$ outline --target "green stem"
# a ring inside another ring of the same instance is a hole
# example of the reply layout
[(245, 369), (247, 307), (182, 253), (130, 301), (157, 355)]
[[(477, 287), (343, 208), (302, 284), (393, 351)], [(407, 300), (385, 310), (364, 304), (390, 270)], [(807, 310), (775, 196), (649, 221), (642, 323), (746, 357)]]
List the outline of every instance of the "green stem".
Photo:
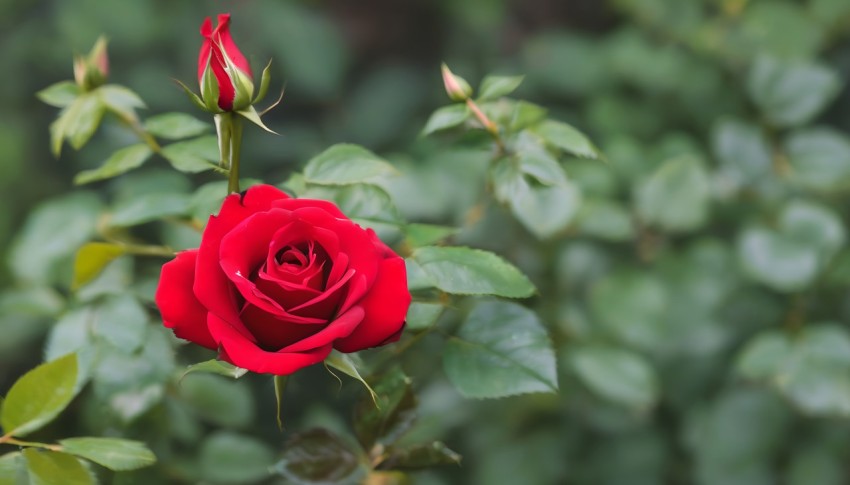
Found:
[(226, 112), (224, 113), (216, 114), (214, 117), (216, 129), (218, 137), (218, 141), (220, 156), (220, 166), (225, 169), (230, 169), (231, 161), (231, 145), (232, 123), (233, 118), (231, 113)]
[(506, 153), (506, 148), (500, 134), (498, 126), (486, 116), (476, 103), (471, 99), (467, 99), (466, 102), (467, 107), (471, 110), (474, 115), (484, 127), (493, 137), (496, 143), (498, 151), (496, 159)]
[(228, 185), (228, 193), (236, 193), (240, 192), (239, 181), (240, 154), (241, 150), (241, 145), (243, 130), (243, 119), (239, 116), (232, 116), (232, 136), (230, 140), (230, 167)]
[(14, 438), (10, 435), (5, 435), (0, 438), (0, 444), (6, 444), (24, 447), (30, 447), (50, 450), (53, 451), (61, 451), (62, 449), (61, 445), (56, 445), (37, 442), (30, 442), (26, 441), (18, 440)]
[(161, 147), (153, 136), (144, 129), (137, 118), (130, 116), (123, 113), (115, 112), (121, 121), (126, 125), (155, 153), (161, 153), (162, 148)]

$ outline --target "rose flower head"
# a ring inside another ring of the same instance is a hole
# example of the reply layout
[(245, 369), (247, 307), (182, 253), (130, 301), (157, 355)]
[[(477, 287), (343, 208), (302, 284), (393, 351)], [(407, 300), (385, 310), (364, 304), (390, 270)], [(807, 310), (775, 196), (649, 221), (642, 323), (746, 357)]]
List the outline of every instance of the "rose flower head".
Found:
[(201, 27), (200, 32), (204, 39), (199, 55), (198, 64), (198, 76), (202, 100), (210, 112), (220, 112), (239, 111), (251, 105), (254, 88), (252, 72), (249, 63), (234, 42), (229, 29), (230, 14), (219, 14), (218, 25), (213, 29), (211, 18), (206, 18)]
[(221, 359), (254, 372), (287, 375), (303, 367), (323, 361), (333, 349), (343, 352), (352, 352), (393, 342), (399, 338), (411, 299), (407, 284), (405, 262), (380, 240), (371, 229), (364, 229), (350, 220), (332, 202), (292, 198), (273, 186), (257, 184), (241, 194), (232, 194), (226, 197), (218, 215), (210, 217), (199, 248), (181, 252), (163, 267), (155, 298), (165, 324), (179, 337), (218, 351)]

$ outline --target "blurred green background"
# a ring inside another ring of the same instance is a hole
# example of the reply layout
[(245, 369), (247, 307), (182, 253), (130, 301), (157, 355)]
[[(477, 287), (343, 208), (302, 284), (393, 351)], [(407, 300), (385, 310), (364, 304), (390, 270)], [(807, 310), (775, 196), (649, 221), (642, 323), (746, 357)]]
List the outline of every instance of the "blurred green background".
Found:
[[(67, 267), (74, 248), (51, 248), (49, 230), (38, 237), (45, 258), (23, 259), (27, 217), (41, 201), (73, 191), (73, 174), (97, 166), (130, 135), (108, 124), (81, 153), (66, 148), (58, 161), (49, 153), (47, 128), (57, 111), (37, 101), (34, 92), (71, 76), (71, 55), (86, 52), (101, 33), (110, 38), (111, 81), (129, 86), (148, 103), (147, 114), (194, 109), (171, 77), (194, 86), (202, 17), (231, 11), (233, 36), (257, 72), (272, 57), (273, 88), (286, 85), (284, 102), (264, 119), (281, 137), (246, 130), (244, 175), (278, 183), (331, 143), (356, 142), (388, 157), (407, 174), (390, 189), (404, 215), (415, 221), (460, 225), (484, 184), (479, 178), (486, 156), (418, 135), (432, 110), (447, 103), (438, 71), (442, 60), (474, 84), (486, 73), (525, 74), (518, 94), (589, 134), (608, 161), (565, 160), (565, 169), (585, 195), (580, 214), (564, 238), (539, 243), (499, 213), (462, 232), (458, 242), (497, 250), (522, 267), (542, 290), (532, 303), (551, 330), (559, 358), (562, 395), (516, 397), (498, 401), (463, 401), (435, 371), (428, 352), (442, 347), (426, 339), (408, 362), (422, 405), (419, 435), (441, 439), (464, 456), (463, 465), (415, 475), (416, 484), (572, 484), (837, 485), (850, 483), (850, 304), (850, 255), (845, 244), (850, 189), (850, 0), (521, 0), (207, 1), (4, 0), (0, 5), (0, 205), (0, 246), (10, 262), (0, 272), (0, 390), (41, 360), (49, 329), (70, 304)], [(185, 429), (173, 430), (176, 446), (147, 424), (188, 411), (157, 409), (132, 425), (92, 424), (98, 408), (80, 405), (65, 427), (151, 438), (169, 479), (177, 483), (216, 482), (192, 449), (206, 434), (188, 414)], [(207, 393), (239, 396), (214, 411), (194, 411), (207, 426), (247, 432), (279, 446), (271, 418), (269, 381), (247, 378), (238, 383), (211, 384), (188, 401), (210, 399)], [(347, 422), (351, 382), (338, 401), (332, 383), (319, 389), (308, 385), (313, 369), (290, 389), (293, 426)], [(102, 200), (118, 199), (161, 179), (180, 187), (189, 183), (161, 177), (168, 165), (158, 159), (130, 177), (87, 187)], [(86, 242), (92, 228), (59, 227), (61, 244)], [(165, 238), (177, 248), (191, 238), (170, 232)], [(58, 263), (55, 274), (25, 266)], [(196, 184), (215, 178), (206, 174), (191, 180)], [(149, 295), (151, 285), (133, 290)]]

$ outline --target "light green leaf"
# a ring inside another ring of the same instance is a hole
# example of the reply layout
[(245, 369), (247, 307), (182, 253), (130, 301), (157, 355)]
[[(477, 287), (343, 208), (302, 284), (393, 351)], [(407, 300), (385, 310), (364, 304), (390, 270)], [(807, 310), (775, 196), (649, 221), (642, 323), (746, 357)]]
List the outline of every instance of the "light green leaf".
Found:
[(8, 392), (0, 417), (0, 423), (6, 433), (18, 436), (24, 436), (40, 428), (55, 418), (68, 405), (75, 395), (75, 385), (77, 380), (78, 364), (76, 354), (69, 354), (54, 361), (43, 364), (28, 372), (16, 381)]
[(189, 365), (181, 377), (181, 380), (190, 373), (199, 372), (216, 374), (237, 379), (246, 374), (248, 370), (234, 366), (234, 365), (227, 362), (215, 359), (206, 361), (195, 364)]
[(821, 127), (802, 129), (791, 134), (786, 140), (785, 146), (790, 164), (793, 168), (792, 177), (808, 188), (827, 191), (847, 189), (850, 185), (850, 139), (843, 134), (830, 128)]
[(536, 104), (521, 100), (516, 102), (513, 113), (511, 116), (509, 124), (509, 131), (514, 132), (525, 129), (542, 121), (548, 113), (546, 109)]
[(39, 450), (32, 448), (26, 448), (22, 453), (26, 460), (31, 485), (93, 485), (97, 482), (76, 457), (60, 452)]
[(738, 120), (723, 120), (714, 127), (712, 134), (712, 142), (714, 154), (726, 170), (737, 178), (739, 183), (756, 184), (762, 179), (771, 175), (773, 162), (770, 144), (764, 132), (758, 126)]
[(183, 113), (174, 112), (172, 113), (166, 113), (151, 117), (146, 120), (143, 127), (151, 134), (158, 137), (171, 140), (181, 139), (198, 135), (211, 130), (211, 125), (201, 121), (194, 117)]
[(116, 205), (108, 221), (109, 225), (113, 227), (129, 227), (169, 217), (188, 215), (191, 204), (191, 196), (184, 194), (167, 193), (161, 194), (153, 193), (151, 194), (144, 194), (137, 197), (120, 202)]
[(471, 113), (468, 107), (464, 104), (454, 104), (448, 106), (442, 107), (436, 110), (429, 118), (422, 132), (423, 137), (429, 135), (435, 132), (444, 130), (455, 127), (463, 123), (470, 118)]
[(358, 363), (355, 356), (341, 353), (334, 349), (329, 356), (324, 361), (327, 366), (334, 368), (359, 381), (367, 389), (377, 407), (377, 396), (375, 392), (361, 375), (358, 369), (358, 365), (362, 366), (362, 363)]
[(310, 183), (334, 185), (344, 185), (368, 182), (380, 176), (392, 175), (396, 173), (395, 169), (389, 164), (364, 148), (356, 145), (346, 144), (338, 144), (329, 148), (309, 161), (304, 170), (305, 179)]
[(156, 462), (156, 457), (143, 442), (138, 441), (114, 438), (82, 437), (59, 440), (64, 452), (90, 460), (112, 470), (119, 471), (132, 470), (149, 466)]
[(93, 242), (82, 246), (77, 253), (74, 264), (74, 275), (72, 283), (72, 289), (78, 289), (99, 275), (103, 268), (115, 259), (127, 252), (124, 246), (111, 243)]
[(366, 470), (365, 464), (361, 462), (357, 452), (341, 439), (328, 431), (323, 429), (314, 429), (306, 432), (297, 434), (288, 440), (285, 446), (281, 460), (275, 466), (275, 470), (286, 479), (288, 483), (295, 485), (347, 484), (359, 483)]
[(648, 351), (656, 350), (662, 346), (667, 335), (664, 320), (669, 301), (668, 291), (659, 279), (646, 272), (621, 270), (607, 275), (600, 279), (590, 288), (589, 302), (592, 315), (606, 330), (626, 344)]
[(214, 483), (237, 484), (246, 484), (255, 483), (265, 479), (271, 474), (275, 459), (273, 451), (264, 443), (252, 437), (236, 433), (219, 431), (205, 439), (200, 449), (200, 469), (203, 477), (207, 480)]
[(578, 228), (581, 233), (590, 236), (609, 241), (627, 241), (633, 239), (635, 231), (631, 215), (625, 208), (615, 201), (607, 199), (584, 200), (578, 218)]
[(850, 416), (850, 334), (844, 326), (830, 323), (806, 325), (798, 335), (791, 335), (775, 330), (763, 332), (749, 342), (739, 356), (737, 366), (738, 372), (747, 378), (765, 381), (778, 389), (800, 409), (807, 414), (818, 416)]
[(595, 393), (605, 399), (620, 405), (644, 412), (658, 400), (659, 386), (658, 378), (651, 364), (641, 355), (622, 348), (599, 346), (589, 346), (573, 349), (570, 355), (572, 364), (579, 378)]
[(277, 135), (277, 133), (266, 126), (262, 120), (259, 114), (253, 106), (248, 106), (248, 108), (242, 110), (237, 112), (240, 115), (269, 133)]
[(700, 161), (695, 156), (682, 156), (665, 161), (651, 177), (638, 187), (636, 195), (637, 213), (648, 223), (659, 227), (670, 232), (684, 232), (698, 229), (708, 221), (710, 202), (710, 182), (708, 174)]
[(413, 302), (409, 307), (406, 319), (406, 329), (414, 331), (421, 331), (433, 326), (439, 318), (445, 308), (442, 304), (436, 303), (429, 303)]
[(443, 357), (443, 365), (449, 379), (463, 396), (470, 398), (497, 398), (520, 394), (538, 392), (558, 392), (555, 357), (548, 334), (535, 313), (517, 304), (503, 301), (485, 301), (477, 304), (461, 327), (458, 333), (447, 342)]
[(410, 291), (420, 290), (435, 287), (434, 283), (430, 278), (430, 277), (417, 262), (410, 258), (405, 259), (408, 287)]
[(478, 100), (482, 101), (495, 99), (510, 94), (519, 87), (525, 76), (486, 76), (479, 87)]
[(25, 462), (23, 456), (20, 452), (15, 451), (0, 455), (0, 485), (20, 485), (27, 484)]
[(62, 138), (67, 138), (74, 149), (78, 150), (84, 146), (97, 130), (105, 110), (100, 98), (92, 93), (84, 93), (78, 97), (67, 107), (63, 111), (55, 122), (58, 136), (58, 140), (54, 139), (54, 153), (58, 154)]
[(770, 57), (759, 57), (748, 77), (748, 88), (750, 96), (768, 120), (776, 126), (787, 127), (805, 124), (819, 114), (838, 93), (841, 86), (840, 76), (828, 67), (817, 63), (798, 61), (785, 61)]
[(406, 241), (413, 248), (435, 244), (442, 241), (448, 237), (458, 232), (458, 228), (431, 224), (411, 223), (404, 226), (404, 230)]
[(70, 105), (80, 94), (79, 88), (74, 81), (61, 81), (50, 86), (36, 93), (36, 95), (42, 102), (55, 107), (63, 108)]
[(436, 287), (448, 293), (474, 295), (493, 295), (514, 298), (524, 298), (532, 295), (535, 290), (534, 286), (518, 269), (495, 254), (486, 251), (462, 247), (439, 247), (429, 246), (416, 249), (412, 256)]
[(139, 96), (133, 91), (123, 86), (114, 84), (108, 84), (99, 88), (94, 92), (98, 94), (102, 100), (103, 104), (111, 110), (126, 116), (133, 118), (135, 117), (134, 110), (137, 108), (146, 108), (145, 104)]
[(145, 163), (152, 154), (151, 148), (144, 144), (138, 144), (123, 148), (113, 153), (99, 168), (80, 172), (74, 177), (74, 183), (79, 185), (114, 177), (139, 167)]
[(162, 154), (171, 164), (176, 169), (182, 172), (189, 173), (196, 173), (208, 170), (217, 169), (220, 155), (216, 136), (203, 136), (191, 140), (173, 143), (163, 148)]
[(565, 185), (568, 183), (566, 175), (560, 164), (552, 157), (548, 153), (541, 151), (523, 151), (517, 154), (517, 163), (520, 171), (533, 177), (540, 183), (544, 185)]
[(567, 153), (581, 157), (595, 159), (600, 158), (600, 154), (596, 148), (586, 136), (570, 125), (562, 122), (552, 120), (548, 120), (530, 129), (535, 133), (543, 138), (546, 143)]
[(149, 322), (147, 313), (144, 308), (135, 297), (126, 293), (109, 297), (98, 306), (92, 328), (94, 335), (105, 340), (124, 353), (132, 354), (141, 347), (145, 340), (147, 327)]

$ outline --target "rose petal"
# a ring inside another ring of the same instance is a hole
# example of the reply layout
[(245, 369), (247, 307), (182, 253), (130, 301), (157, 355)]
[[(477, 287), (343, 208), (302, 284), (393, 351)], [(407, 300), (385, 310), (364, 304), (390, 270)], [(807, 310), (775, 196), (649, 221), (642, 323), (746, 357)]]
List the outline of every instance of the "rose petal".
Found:
[(244, 326), (248, 329), (257, 345), (261, 348), (268, 351), (276, 351), (319, 332), (326, 326), (326, 320), (321, 320), (316, 324), (295, 323), (286, 320), (264, 311), (253, 305), (247, 304), (240, 315)]
[(163, 265), (161, 274), (155, 296), (155, 301), (161, 312), (164, 326), (172, 329), (177, 337), (188, 340), (205, 347), (216, 350), (217, 346), (206, 326), (207, 316), (207, 310), (197, 299), (192, 290), (196, 264), (197, 250), (191, 250), (178, 253), (175, 259)]
[(208, 326), (214, 338), (221, 346), (220, 357), (236, 366), (258, 373), (266, 373), (278, 375), (288, 375), (304, 367), (321, 362), (328, 356), (332, 349), (330, 344), (301, 352), (269, 352), (260, 348), (222, 319), (213, 314), (209, 314), (208, 321)]
[(342, 352), (352, 352), (379, 345), (393, 336), (403, 327), (411, 299), (407, 286), (405, 263), (399, 256), (383, 260), (377, 279), (367, 294), (357, 305), (363, 308), (365, 315), (363, 320), (350, 336), (337, 341), (333, 347)]
[(315, 199), (300, 198), (298, 199), (289, 199), (285, 201), (276, 201), (272, 204), (276, 207), (282, 208), (293, 211), (302, 208), (316, 208), (321, 210), (338, 219), (349, 219), (334, 203), (325, 200)]
[(313, 348), (325, 346), (331, 343), (335, 340), (349, 336), (362, 321), (364, 317), (364, 312), (361, 307), (356, 306), (330, 323), (323, 329), (309, 337), (305, 338), (290, 345), (280, 350), (286, 352), (296, 352), (307, 351)]

